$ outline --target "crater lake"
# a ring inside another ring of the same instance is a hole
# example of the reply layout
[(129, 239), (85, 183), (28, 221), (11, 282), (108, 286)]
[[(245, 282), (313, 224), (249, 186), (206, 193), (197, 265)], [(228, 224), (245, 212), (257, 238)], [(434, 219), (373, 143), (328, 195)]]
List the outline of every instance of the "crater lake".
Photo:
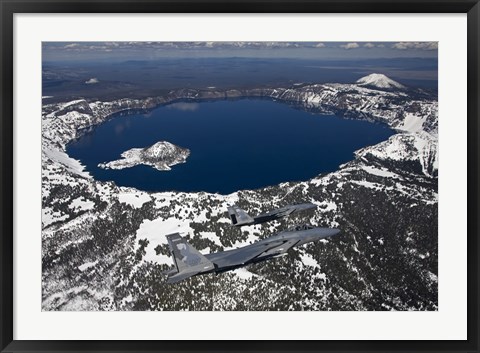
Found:
[[(226, 194), (240, 190), (260, 188), (285, 182), (307, 180), (320, 174), (335, 171), (339, 165), (354, 159), (354, 151), (387, 140), (394, 132), (387, 125), (312, 113), (270, 100), (242, 99), (201, 102), (179, 102), (159, 107), (149, 112), (115, 117), (98, 126), (67, 146), (67, 154), (81, 162), (95, 179), (103, 181), (113, 181), (120, 186), (134, 187), (140, 190), (159, 192), (163, 191), (206, 192)], [(99, 168), (97, 164), (121, 159), (120, 154), (130, 149), (149, 147), (159, 141), (166, 141), (191, 151), (185, 163), (172, 166), (170, 171), (160, 171), (144, 164), (120, 170)]]

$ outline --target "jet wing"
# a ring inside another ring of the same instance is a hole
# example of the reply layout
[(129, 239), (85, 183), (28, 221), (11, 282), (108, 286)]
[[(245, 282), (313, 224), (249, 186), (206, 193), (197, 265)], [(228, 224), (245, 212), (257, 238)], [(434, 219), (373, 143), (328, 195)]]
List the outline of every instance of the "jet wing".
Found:
[(188, 272), (182, 272), (171, 275), (168, 277), (166, 283), (173, 284), (173, 283), (177, 283), (183, 280), (193, 276), (196, 275), (202, 271), (196, 270), (198, 271)]
[(284, 214), (288, 209), (284, 207), (285, 208), (283, 208), (272, 210), (263, 214), (262, 214), (257, 217), (274, 216)]
[(271, 247), (266, 251), (262, 254), (267, 256), (270, 255), (277, 255), (283, 253), (284, 253), (297, 244), (300, 241), (297, 239), (290, 239), (292, 240), (285, 241), (280, 244), (273, 247)]
[(222, 265), (228, 265), (232, 266), (237, 265), (242, 265), (252, 260), (262, 254), (287, 242), (286, 240), (275, 240), (277, 241), (265, 242), (266, 243), (253, 244), (247, 247), (232, 251), (228, 256), (222, 259)]
[(303, 211), (314, 208), (316, 208), (316, 205), (311, 203), (304, 203), (306, 204), (302, 204), (290, 205), (273, 210), (259, 216), (259, 217), (268, 216), (275, 216), (282, 217), (291, 215), (293, 213)]

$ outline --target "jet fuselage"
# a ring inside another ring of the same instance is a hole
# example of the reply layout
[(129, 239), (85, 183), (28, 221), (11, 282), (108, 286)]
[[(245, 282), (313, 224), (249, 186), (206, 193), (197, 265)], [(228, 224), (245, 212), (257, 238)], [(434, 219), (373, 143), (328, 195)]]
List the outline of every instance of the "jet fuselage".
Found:
[[(185, 257), (194, 258), (199, 257), (198, 262), (202, 264), (193, 268), (191, 267), (181, 271), (176, 272), (175, 269), (168, 271), (170, 284), (192, 276), (209, 273), (219, 273), (231, 270), (251, 264), (267, 260), (285, 254), (289, 249), (306, 243), (313, 242), (338, 234), (340, 231), (334, 228), (319, 228), (314, 228), (286, 231), (277, 234), (249, 245), (239, 248), (203, 255), (184, 241), (185, 244), (192, 248), (192, 251), (185, 253)], [(181, 258), (175, 258), (175, 252), (172, 251), (175, 261), (185, 261)], [(184, 255), (176, 255), (179, 257)], [(171, 236), (177, 236), (176, 234)]]

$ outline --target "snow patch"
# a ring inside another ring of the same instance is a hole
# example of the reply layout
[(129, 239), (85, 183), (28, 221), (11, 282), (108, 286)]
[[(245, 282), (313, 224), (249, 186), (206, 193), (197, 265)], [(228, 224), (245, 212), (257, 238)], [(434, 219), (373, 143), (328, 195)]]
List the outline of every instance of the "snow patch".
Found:
[(238, 269), (231, 271), (240, 278), (244, 280), (249, 280), (257, 276), (258, 275), (256, 275), (244, 268), (238, 268)]
[(127, 204), (135, 208), (140, 208), (142, 207), (144, 203), (151, 201), (151, 200), (150, 196), (146, 193), (141, 192), (137, 190), (124, 191), (123, 187), (118, 195), (118, 198), (119, 202)]
[(301, 260), (304, 265), (315, 267), (319, 267), (319, 265), (318, 263), (311, 255), (307, 254), (304, 254), (300, 255)]
[(79, 270), (83, 272), (84, 271), (89, 268), (96, 266), (98, 262), (98, 260), (93, 262), (88, 262), (83, 264), (79, 266), (78, 267)]
[(169, 244), (167, 243), (166, 235), (174, 233), (190, 233), (194, 231), (190, 226), (189, 220), (181, 220), (171, 217), (173, 218), (164, 219), (160, 218), (153, 220), (144, 220), (141, 224), (136, 233), (135, 248), (135, 252), (139, 247), (139, 240), (147, 239), (149, 243), (145, 249), (146, 253), (142, 261), (148, 261), (155, 262), (159, 264), (164, 264), (173, 265), (173, 261), (170, 256), (168, 256), (161, 254), (157, 255), (154, 249), (159, 245)]
[(84, 199), (84, 197), (82, 196), (75, 199), (70, 203), (68, 207), (73, 210), (78, 212), (79, 211), (84, 211), (89, 210), (94, 208), (95, 204), (93, 201)]
[(42, 223), (43, 227), (46, 227), (56, 222), (62, 221), (67, 219), (70, 217), (66, 214), (62, 214), (60, 211), (54, 212), (50, 208), (44, 207), (46, 208), (42, 208)]
[(70, 172), (74, 173), (83, 177), (91, 178), (90, 174), (84, 171), (85, 166), (82, 165), (79, 161), (69, 157), (66, 153), (46, 147), (42, 148), (44, 155), (53, 161), (60, 164)]
[(410, 113), (406, 113), (404, 120), (402, 124), (402, 125), (397, 126), (396, 129), (404, 131), (412, 132), (416, 132), (424, 130), (423, 129), (423, 125), (426, 119), (426, 116), (418, 116), (414, 114)]
[(367, 166), (363, 165), (361, 168), (370, 174), (383, 177), (398, 178), (398, 176), (394, 173), (390, 172), (385, 169), (379, 169), (371, 166)]
[(202, 237), (212, 241), (213, 242), (217, 245), (219, 246), (223, 246), (219, 238), (215, 232), (211, 232), (203, 231), (205, 232), (200, 232), (200, 234)]

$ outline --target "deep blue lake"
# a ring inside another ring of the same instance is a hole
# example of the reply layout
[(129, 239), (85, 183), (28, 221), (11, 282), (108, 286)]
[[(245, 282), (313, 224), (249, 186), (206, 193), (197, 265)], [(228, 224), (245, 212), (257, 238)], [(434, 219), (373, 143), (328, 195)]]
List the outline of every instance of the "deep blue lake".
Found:
[[(205, 191), (225, 194), (244, 189), (254, 189), (289, 181), (307, 180), (321, 173), (334, 171), (341, 164), (353, 159), (355, 150), (386, 140), (394, 132), (385, 125), (339, 118), (335, 116), (314, 114), (293, 108), (285, 104), (266, 100), (245, 100), (192, 103), (176, 103), (158, 108), (146, 114), (137, 114), (113, 118), (67, 146), (67, 153), (72, 157), (80, 160), (95, 179), (104, 181), (113, 180), (117, 185), (133, 187), (147, 191), (183, 191), (188, 192)], [(173, 166), (171, 171), (159, 171), (151, 167), (142, 165), (120, 170), (107, 170), (96, 167), (100, 163), (119, 159), (121, 153), (129, 149), (148, 147), (162, 140), (190, 149), (191, 153), (186, 163)]]

